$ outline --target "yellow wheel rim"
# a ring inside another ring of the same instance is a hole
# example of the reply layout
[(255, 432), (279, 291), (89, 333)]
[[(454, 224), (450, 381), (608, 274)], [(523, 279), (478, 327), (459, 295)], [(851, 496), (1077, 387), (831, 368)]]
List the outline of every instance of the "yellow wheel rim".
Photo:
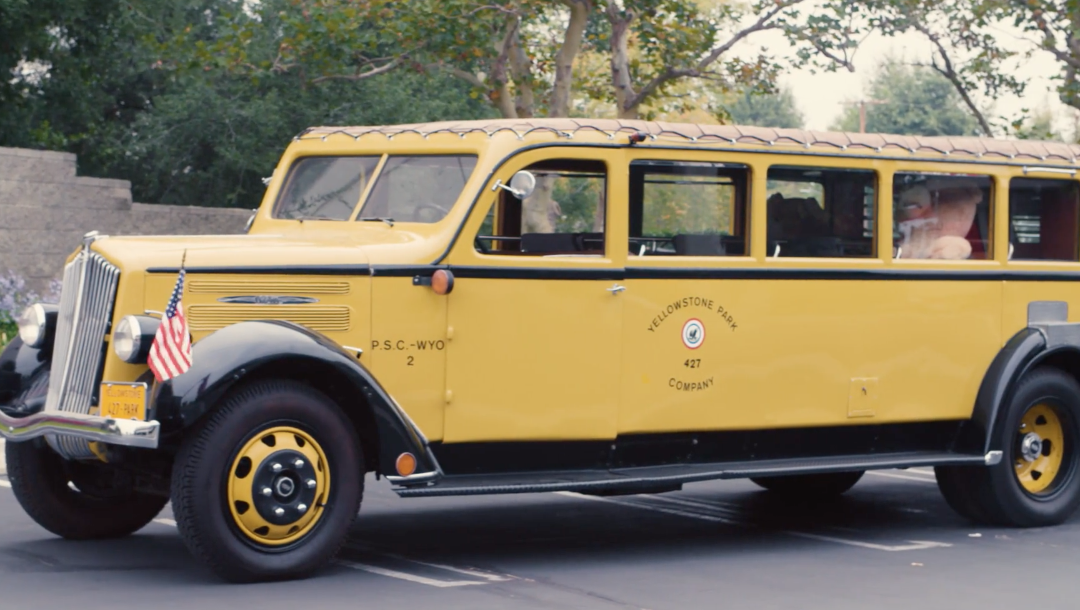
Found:
[(322, 517), (330, 486), (329, 464), (321, 447), (309, 434), (291, 426), (279, 426), (260, 431), (244, 444), (232, 462), (227, 479), (227, 492), (229, 508), (236, 526), (248, 538), (263, 545), (280, 546), (296, 541), (309, 532)]
[(1036, 494), (1044, 492), (1054, 484), (1062, 467), (1065, 449), (1064, 442), (1064, 427), (1061, 419), (1055, 410), (1048, 405), (1040, 403), (1030, 408), (1024, 415), (1017, 433), (1017, 452), (1014, 463), (1015, 473), (1022, 487), (1029, 493)]

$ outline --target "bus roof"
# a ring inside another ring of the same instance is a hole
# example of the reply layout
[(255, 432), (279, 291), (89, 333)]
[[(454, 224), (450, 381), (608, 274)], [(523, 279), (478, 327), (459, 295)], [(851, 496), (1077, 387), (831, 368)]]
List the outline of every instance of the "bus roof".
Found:
[(425, 137), (442, 135), (459, 137), (481, 132), (491, 136), (503, 133), (512, 134), (523, 140), (549, 139), (552, 135), (589, 141), (609, 141), (617, 136), (644, 133), (649, 141), (671, 144), (697, 144), (707, 148), (723, 149), (733, 145), (757, 147), (795, 146), (814, 151), (864, 156), (878, 154), (891, 157), (901, 154), (915, 158), (938, 159), (955, 156), (987, 160), (1051, 163), (1076, 167), (1080, 154), (1080, 145), (1030, 140), (1014, 140), (962, 136), (920, 136), (820, 131), (728, 125), (677, 123), (657, 121), (570, 118), (538, 118), (465, 121), (450, 121), (382, 126), (312, 127), (298, 135), (297, 139), (323, 138), (337, 133), (357, 138), (371, 135), (389, 137), (406, 134), (415, 134)]

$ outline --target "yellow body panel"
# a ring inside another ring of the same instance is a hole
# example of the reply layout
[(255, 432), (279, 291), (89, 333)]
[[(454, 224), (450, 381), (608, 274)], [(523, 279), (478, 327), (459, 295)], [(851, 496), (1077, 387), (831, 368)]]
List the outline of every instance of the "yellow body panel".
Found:
[[(623, 401), (619, 421), (619, 433), (795, 427), (969, 418), (982, 377), (1001, 344), (1000, 319), (1000, 284), (992, 282), (685, 280), (629, 280), (627, 284), (624, 339)], [(877, 379), (877, 401), (873, 416), (849, 417), (849, 387), (855, 378)], [(681, 340), (682, 327), (691, 319), (701, 320), (706, 334), (701, 346), (690, 350)]]
[(447, 338), (447, 299), (426, 288), (414, 286), (411, 277), (376, 277), (373, 281), (371, 308), (371, 326), (373, 330), (372, 339), (362, 345), (373, 373), (386, 390), (402, 405), (407, 405), (408, 414), (430, 440), (441, 440), (443, 433), (446, 361), (449, 342)]
[[(102, 238), (93, 247), (123, 270), (114, 317), (163, 309), (176, 278), (174, 271), (184, 256), (189, 272), (184, 304), (192, 316), (195, 342), (222, 325), (262, 315), (304, 322), (340, 344), (364, 348), (362, 360), (429, 439), (451, 442), (511, 440), (606, 439), (629, 433), (875, 424), (969, 418), (982, 377), (1002, 345), (1027, 323), (1028, 302), (1057, 299), (1071, 303), (1070, 320), (1080, 320), (1080, 282), (1004, 282), (994, 276), (1002, 271), (1080, 271), (1080, 263), (1033, 263), (1010, 261), (1004, 244), (1008, 234), (1008, 180), (1026, 175), (1019, 166), (981, 162), (951, 163), (943, 154), (822, 150), (786, 145), (667, 142), (662, 138), (627, 148), (624, 136), (581, 130), (570, 139), (546, 129), (527, 134), (482, 132), (351, 136), (340, 134), (294, 140), (281, 159), (248, 236)], [(279, 220), (271, 212), (290, 164), (308, 155), (476, 154), (478, 164), (456, 203), (443, 220), (429, 224)], [(750, 167), (748, 255), (737, 257), (641, 257), (628, 255), (628, 162), (645, 159), (738, 163)], [(472, 244), (495, 199), (494, 182), (508, 183), (515, 172), (543, 159), (603, 160), (608, 167), (605, 255), (591, 258), (483, 255)], [(766, 173), (773, 164), (877, 171), (876, 257), (857, 259), (772, 259), (766, 245)], [(906, 171), (990, 175), (994, 186), (990, 260), (943, 262), (893, 259), (892, 173)], [(959, 271), (987, 274), (985, 280), (875, 279), (682, 279), (655, 277), (666, 269), (760, 272), (806, 269), (839, 271)], [(413, 282), (410, 273), (379, 275), (379, 266), (428, 266), (436, 263), (460, 270), (453, 292), (443, 297)], [(318, 299), (318, 305), (281, 307), (223, 304), (221, 296), (283, 294)], [(591, 270), (619, 278), (627, 267), (652, 273), (627, 279), (543, 279), (529, 276), (529, 270)], [(146, 370), (120, 362), (109, 350), (103, 379), (129, 382)], [(357, 273), (246, 273), (245, 268), (330, 267), (356, 265)], [(699, 347), (687, 347), (681, 331), (691, 317), (700, 321), (706, 337)], [(608, 292), (617, 283), (625, 292)]]

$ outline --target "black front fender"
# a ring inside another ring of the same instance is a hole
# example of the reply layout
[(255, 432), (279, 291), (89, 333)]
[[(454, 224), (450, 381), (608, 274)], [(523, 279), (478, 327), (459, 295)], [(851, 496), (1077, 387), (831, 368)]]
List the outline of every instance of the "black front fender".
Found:
[(51, 361), (51, 349), (39, 349), (26, 346), (18, 336), (4, 348), (0, 356), (0, 408), (9, 414), (21, 416), (38, 412), (44, 407), (48, 381), (47, 376)]
[(316, 371), (347, 382), (350, 398), (342, 408), (355, 414), (369, 408), (377, 433), (379, 470), (386, 474), (396, 475), (391, 469), (400, 453), (408, 452), (417, 457), (417, 472), (434, 472), (437, 468), (422, 434), (369, 372), (355, 357), (327, 338), (301, 326), (285, 321), (245, 321), (222, 329), (197, 342), (192, 348), (192, 367), (182, 375), (155, 385), (152, 402), (154, 416), (161, 424), (163, 437), (176, 438), (215, 408), (235, 384), (259, 374), (260, 369), (285, 362), (297, 370)]

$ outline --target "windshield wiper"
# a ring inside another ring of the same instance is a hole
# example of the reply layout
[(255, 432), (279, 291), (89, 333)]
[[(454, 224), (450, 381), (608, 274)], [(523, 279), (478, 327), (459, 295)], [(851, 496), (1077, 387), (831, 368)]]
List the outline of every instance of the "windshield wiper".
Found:
[(384, 222), (391, 227), (395, 226), (394, 225), (394, 219), (386, 217), (361, 217), (357, 220), (368, 222), (377, 221)]

